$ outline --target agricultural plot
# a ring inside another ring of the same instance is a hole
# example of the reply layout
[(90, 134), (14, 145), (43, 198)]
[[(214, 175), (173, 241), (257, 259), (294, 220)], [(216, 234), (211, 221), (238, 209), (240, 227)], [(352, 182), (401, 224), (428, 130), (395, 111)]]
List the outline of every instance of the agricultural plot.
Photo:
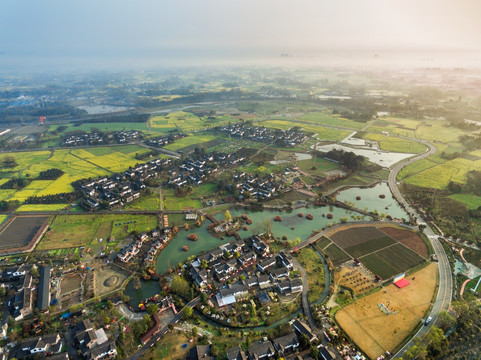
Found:
[(414, 232), (409, 230), (392, 227), (384, 227), (379, 229), (384, 233), (412, 250), (419, 255), (425, 258), (429, 256), (427, 247), (423, 240)]
[(315, 158), (317, 159), (302, 160), (297, 162), (298, 167), (304, 172), (314, 176), (319, 175), (327, 171), (336, 170), (340, 169), (338, 163), (321, 158)]
[(323, 236), (323, 237), (316, 242), (316, 246), (322, 250), (332, 243), (331, 240)]
[(181, 149), (195, 145), (199, 145), (199, 146), (205, 143), (216, 139), (217, 137), (213, 135), (203, 135), (195, 134), (177, 140), (171, 144), (166, 145), (165, 148), (171, 150), (177, 150)]
[(40, 196), (73, 191), (71, 183), (77, 180), (91, 177), (93, 178), (124, 170), (139, 163), (134, 154), (140, 154), (150, 150), (133, 145), (125, 146), (103, 147), (84, 149), (63, 149), (52, 151), (37, 151), (17, 153), (8, 153), (16, 159), (18, 164), (15, 168), (7, 169), (0, 169), (0, 176), (3, 182), (14, 176), (26, 177), (34, 179), (43, 171), (54, 168), (61, 169), (65, 173), (55, 180), (34, 180), (22, 190), (7, 189), (0, 191), (0, 200), (18, 200), (22, 202), (31, 196)]
[(8, 215), (0, 215), (0, 226), (8, 217)]
[(19, 247), (25, 246), (31, 242), (35, 235), (48, 219), (48, 216), (16, 216), (2, 227), (0, 230), (0, 249)]
[(291, 120), (268, 120), (261, 123), (265, 127), (275, 128), (285, 130), (289, 129), (296, 126), (303, 129), (304, 131), (316, 134), (316, 138), (320, 140), (338, 141), (346, 137), (350, 132), (345, 130), (335, 129), (319, 125)]
[(328, 237), (340, 247), (344, 249), (357, 245), (362, 244), (366, 242), (380, 238), (385, 237), (385, 234), (383, 233), (375, 227), (371, 226), (364, 227), (354, 227), (339, 231)]
[(111, 236), (116, 240), (122, 239), (126, 237), (133, 231), (147, 231), (156, 228), (158, 224), (157, 216), (153, 215), (131, 215), (125, 214), (113, 215), (95, 215), (87, 214), (85, 215), (60, 215), (55, 218), (51, 225), (49, 230), (37, 247), (37, 250), (46, 250), (68, 248), (84, 246), (101, 246), (107, 243), (108, 238)]
[[(436, 265), (432, 264), (413, 274), (409, 279), (410, 285), (401, 289), (392, 284), (386, 287), (381, 291), (373, 293), (338, 311), (335, 316), (338, 323), (347, 334), (362, 350), (369, 358), (374, 359), (388, 351), (392, 352), (411, 332), (421, 321), (429, 307), (436, 285), (436, 275), (437, 269)], [(382, 303), (387, 309), (388, 315), (380, 309)]]
[(396, 243), (393, 239), (388, 236), (384, 235), (384, 236), (366, 241), (361, 243), (344, 248), (345, 251), (354, 258), (358, 258), (371, 253), (392, 245)]
[(433, 142), (441, 142), (447, 144), (455, 145), (459, 145), (459, 137), (463, 135), (470, 135), (471, 133), (455, 127), (449, 126), (445, 126), (448, 124), (446, 122), (434, 120), (425, 120), (422, 125), (420, 125), (416, 131), (416, 137), (422, 139)]
[(313, 123), (322, 124), (347, 128), (354, 129), (361, 129), (366, 126), (367, 123), (359, 122), (343, 118), (340, 117), (340, 116), (325, 112), (310, 112), (300, 117), (300, 121), (301, 120)]
[(331, 242), (331, 244), (327, 246), (324, 250), (324, 252), (327, 256), (332, 262), (335, 266), (339, 265), (351, 259), (351, 257), (344, 251), (335, 244)]
[(410, 153), (421, 153), (425, 151), (427, 147), (422, 144), (415, 141), (409, 140), (404, 139), (390, 136), (383, 140), (379, 142), (380, 147), (382, 150), (395, 152)]
[[(182, 132), (188, 132), (202, 129), (207, 126), (212, 125), (212, 122), (207, 119), (202, 119), (195, 115), (191, 113), (180, 111), (175, 112), (162, 116), (154, 116), (149, 119), (151, 129), (154, 130), (164, 132), (169, 132), (175, 130)], [(231, 118), (227, 118), (223, 121), (221, 119), (215, 122), (219, 124), (227, 121)]]
[(69, 206), (69, 204), (25, 204), (16, 209), (17, 214), (19, 212), (34, 212), (51, 211), (53, 212), (62, 210)]
[(366, 133), (362, 135), (362, 138), (368, 140), (373, 141), (377, 141), (377, 142), (382, 140), (385, 139), (387, 135), (383, 134), (375, 133)]
[[(406, 271), (411, 268), (415, 267), (423, 263), (425, 260), (420, 256), (410, 249), (405, 246), (401, 244), (395, 244), (395, 245), (385, 248), (380, 251), (376, 253), (376, 256), (389, 263), (396, 269), (398, 273), (402, 273)], [(362, 257), (361, 260), (362, 263)]]
[(471, 194), (453, 194), (448, 197), (450, 198), (466, 205), (468, 209), (474, 210), (479, 208), (481, 205), (481, 197)]
[(461, 183), (466, 182), (467, 173), (472, 170), (481, 170), (481, 160), (472, 161), (462, 158), (455, 158), (457, 159), (447, 161), (441, 164), (423, 171), (410, 177), (405, 180), (406, 183), (417, 186), (441, 189), (446, 189), (450, 181)]

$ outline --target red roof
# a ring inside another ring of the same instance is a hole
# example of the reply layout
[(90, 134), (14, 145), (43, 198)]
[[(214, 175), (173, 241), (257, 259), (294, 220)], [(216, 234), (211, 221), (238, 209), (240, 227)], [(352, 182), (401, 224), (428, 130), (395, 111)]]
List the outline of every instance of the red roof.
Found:
[(402, 288), (410, 284), (408, 280), (404, 278), (401, 279), (394, 283), (398, 288)]

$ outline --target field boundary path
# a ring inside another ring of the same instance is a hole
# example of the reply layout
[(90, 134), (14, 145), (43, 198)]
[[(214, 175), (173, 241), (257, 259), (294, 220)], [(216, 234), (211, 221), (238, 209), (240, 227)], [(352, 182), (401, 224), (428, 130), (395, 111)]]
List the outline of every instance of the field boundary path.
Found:
[(416, 211), (406, 200), (401, 193), (397, 185), (397, 175), (402, 168), (414, 162), (425, 158), (434, 154), (437, 150), (435, 146), (425, 141), (413, 139), (409, 138), (423, 144), (428, 147), (425, 152), (417, 156), (409, 158), (394, 165), (389, 174), (388, 181), (388, 185), (393, 195), (399, 203), (403, 205), (406, 211), (413, 216), (417, 224), (425, 226), (423, 231), (430, 241), (435, 253), (438, 258), (439, 284), (437, 295), (429, 315), (433, 320), (428, 326), (422, 326), (412, 338), (395, 354), (393, 358), (401, 358), (406, 349), (414, 345), (417, 338), (422, 339), (428, 332), (431, 326), (436, 323), (440, 312), (448, 310), (451, 300), (453, 289), (451, 270), (447, 256), (438, 238), (438, 236)]

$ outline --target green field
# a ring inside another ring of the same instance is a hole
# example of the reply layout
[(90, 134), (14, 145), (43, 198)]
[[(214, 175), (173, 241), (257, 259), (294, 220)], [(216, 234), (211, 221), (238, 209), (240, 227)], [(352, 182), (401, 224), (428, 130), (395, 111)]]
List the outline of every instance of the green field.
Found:
[(319, 257), (318, 257), (313, 249), (306, 247), (301, 250), (297, 253), (296, 258), (305, 270), (307, 274), (309, 291), (308, 294), (309, 301), (311, 302), (315, 301), (319, 299), (325, 287), (325, 277), (323, 264)]
[(216, 139), (217, 137), (213, 135), (205, 135), (195, 134), (176, 140), (174, 143), (166, 145), (165, 148), (171, 150), (178, 150), (190, 146), (197, 144), (202, 144)]
[(211, 117), (199, 117), (192, 113), (181, 111), (177, 111), (164, 115), (156, 115), (151, 117), (149, 121), (152, 131), (168, 132), (172, 131), (189, 132), (204, 129), (211, 126), (221, 125), (233, 120), (231, 117), (227, 115)]
[[(59, 215), (55, 218), (46, 234), (37, 247), (37, 250), (46, 250), (84, 246), (99, 246), (107, 244), (107, 239), (112, 235), (117, 241), (128, 236), (130, 232), (135, 231), (139, 232), (146, 231), (156, 228), (158, 224), (157, 215), (131, 215), (127, 214), (111, 215), (88, 215)], [(103, 239), (102, 243), (98, 239)], [(114, 225), (120, 223), (123, 225)], [(129, 224), (125, 223), (133, 222)]]
[(421, 153), (425, 151), (427, 147), (422, 144), (415, 141), (400, 138), (392, 137), (387, 137), (386, 139), (379, 142), (380, 148), (383, 150), (395, 152), (412, 153)]
[(321, 158), (312, 159), (299, 161), (298, 160), (297, 164), (300, 170), (314, 176), (319, 175), (327, 171), (339, 169), (339, 165), (334, 162)]
[(441, 189), (445, 189), (450, 181), (461, 183), (465, 183), (468, 172), (472, 170), (481, 170), (481, 160), (472, 161), (462, 158), (457, 158), (453, 160), (450, 160), (423, 171), (405, 179), (405, 182), (412, 185)]
[(38, 176), (40, 172), (53, 168), (61, 169), (65, 173), (56, 180), (34, 180), (24, 188), (19, 190), (6, 189), (0, 192), (0, 200), (18, 200), (22, 202), (30, 196), (39, 196), (73, 191), (71, 183), (80, 179), (97, 177), (123, 171), (141, 162), (135, 159), (135, 155), (147, 152), (150, 150), (134, 145), (125, 145), (127, 146), (97, 147), (85, 149), (61, 149), (53, 151), (39, 151), (7, 153), (15, 158), (18, 164), (15, 168), (0, 168), (0, 176), (2, 183), (10, 178), (18, 176), (33, 179)]
[(324, 252), (334, 265), (338, 265), (342, 263), (351, 259), (344, 251), (335, 244), (331, 242), (331, 245), (327, 246), (324, 250)]
[(360, 258), (361, 263), (365, 265), (369, 270), (385, 279), (404, 272), (423, 263), (425, 260), (413, 251), (398, 242), (397, 244), (385, 248), (379, 251)]
[(69, 205), (67, 204), (24, 204), (17, 209), (16, 212), (32, 212), (51, 211), (59, 211), (64, 209)]
[(0, 225), (7, 219), (8, 215), (0, 215)]
[(384, 237), (372, 239), (359, 244), (348, 247), (344, 249), (348, 254), (355, 258), (358, 258), (370, 253), (374, 252), (396, 243), (393, 239), (388, 236), (384, 236)]
[(334, 115), (330, 113), (326, 112), (310, 112), (298, 118), (301, 120), (316, 124), (325, 124), (325, 125), (342, 127), (352, 129), (357, 129), (359, 130), (365, 127), (368, 123), (359, 122), (339, 117), (338, 115)]
[(323, 140), (329, 140), (336, 141), (341, 140), (351, 133), (348, 131), (330, 128), (324, 126), (301, 122), (295, 121), (286, 120), (282, 119), (283, 120), (268, 120), (261, 123), (263, 126), (268, 127), (281, 129), (285, 130), (297, 126), (303, 129), (304, 131), (309, 132), (316, 134), (316, 138)]
[(146, 196), (142, 196), (139, 198), (130, 203), (126, 204), (125, 209), (128, 210), (138, 209), (145, 210), (159, 210), (160, 208), (160, 203), (159, 194), (157, 193), (158, 194), (154, 194)]
[[(71, 124), (67, 125), (68, 127), (64, 132), (64, 133), (72, 131), (83, 131), (88, 132), (93, 128), (97, 129), (101, 131), (114, 131), (129, 130), (133, 130), (148, 131), (147, 127), (146, 122), (110, 122), (106, 123), (83, 123), (78, 126)], [(56, 126), (54, 125), (49, 127), (49, 131), (53, 131), (61, 125)]]
[(474, 210), (479, 208), (481, 205), (481, 197), (471, 194), (453, 194), (448, 197), (450, 198), (466, 205), (468, 209)]

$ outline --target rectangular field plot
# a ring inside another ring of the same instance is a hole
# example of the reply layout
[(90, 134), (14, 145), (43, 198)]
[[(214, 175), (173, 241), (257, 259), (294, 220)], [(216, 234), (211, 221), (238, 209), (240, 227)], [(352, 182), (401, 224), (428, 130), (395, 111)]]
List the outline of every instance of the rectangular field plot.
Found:
[(19, 247), (26, 245), (31, 241), (37, 232), (47, 220), (49, 216), (17, 216), (0, 230), (0, 249)]
[(323, 236), (323, 237), (316, 242), (316, 244), (320, 249), (324, 249), (326, 247), (330, 244), (332, 243), (331, 240)]
[(327, 246), (328, 247), (324, 249), (324, 253), (330, 258), (334, 265), (336, 265), (342, 264), (342, 263), (351, 259), (346, 253), (335, 244), (331, 242), (331, 245)]
[(376, 228), (371, 226), (367, 227), (360, 227), (352, 228), (340, 231), (330, 236), (330, 239), (340, 247), (344, 249), (357, 245), (365, 243), (371, 240), (385, 237), (386, 235)]
[(399, 271), (387, 262), (378, 256), (376, 253), (365, 256), (360, 260), (363, 265), (373, 273), (379, 276), (384, 279), (387, 279), (399, 273)]
[(381, 276), (384, 280), (398, 274), (406, 271), (423, 263), (426, 260), (402, 244), (397, 244), (361, 258), (360, 260), (362, 264), (375, 274)]
[(393, 267), (397, 269), (399, 273), (404, 272), (409, 269), (422, 264), (425, 260), (414, 252), (408, 248), (401, 244), (397, 244), (382, 250), (375, 254), (385, 261), (390, 263)]
[(358, 258), (362, 256), (384, 248), (388, 246), (392, 245), (396, 243), (393, 239), (388, 236), (383, 235), (385, 236), (367, 241), (363, 243), (345, 248), (344, 249), (348, 254), (355, 258)]

